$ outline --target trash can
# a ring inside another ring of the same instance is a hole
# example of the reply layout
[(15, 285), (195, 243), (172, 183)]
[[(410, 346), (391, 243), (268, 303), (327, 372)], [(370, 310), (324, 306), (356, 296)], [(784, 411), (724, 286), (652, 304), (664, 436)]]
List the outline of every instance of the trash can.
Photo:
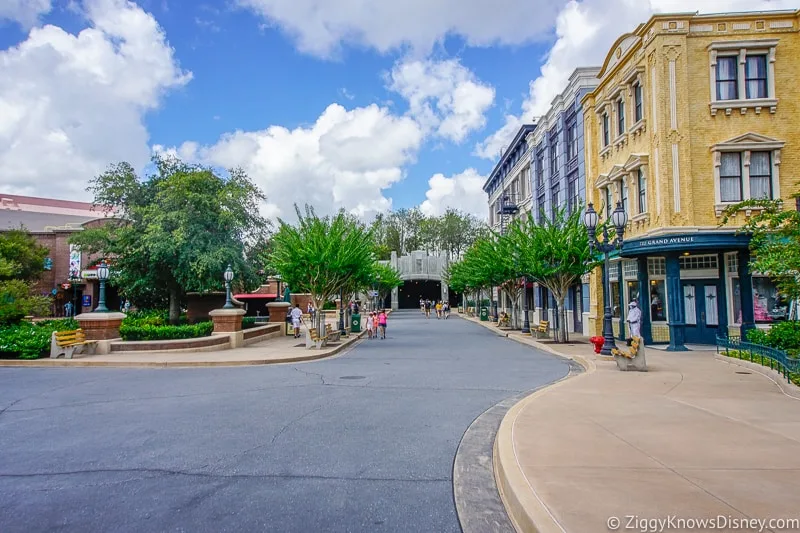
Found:
[(351, 333), (361, 333), (361, 315), (358, 313), (353, 313), (351, 316)]
[(480, 321), (488, 321), (489, 319), (489, 311), (488, 307), (481, 307), (480, 310)]

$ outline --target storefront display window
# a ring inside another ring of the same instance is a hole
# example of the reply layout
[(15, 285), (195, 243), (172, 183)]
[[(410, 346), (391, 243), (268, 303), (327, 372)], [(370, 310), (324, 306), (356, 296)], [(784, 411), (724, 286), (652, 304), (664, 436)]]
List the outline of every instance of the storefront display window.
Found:
[(731, 279), (731, 289), (732, 287), (731, 297), (733, 313), (733, 322), (736, 324), (741, 324), (742, 320), (742, 313), (741, 292), (739, 278), (737, 277)]
[(665, 280), (650, 280), (650, 300), (651, 320), (655, 322), (658, 321), (667, 321), (665, 300), (666, 293), (665, 286)]
[(620, 286), (619, 282), (610, 282), (611, 290), (611, 299), (612, 315), (615, 319), (620, 317)]
[(640, 297), (640, 283), (637, 281), (627, 281), (627, 295), (628, 299), (627, 304), (633, 301), (637, 301), (638, 304), (641, 304)]
[(752, 279), (753, 291), (753, 303), (754, 319), (756, 323), (768, 323), (780, 320), (786, 320), (788, 313), (788, 303), (779, 295), (776, 287), (770, 278), (762, 277), (758, 277), (754, 276)]

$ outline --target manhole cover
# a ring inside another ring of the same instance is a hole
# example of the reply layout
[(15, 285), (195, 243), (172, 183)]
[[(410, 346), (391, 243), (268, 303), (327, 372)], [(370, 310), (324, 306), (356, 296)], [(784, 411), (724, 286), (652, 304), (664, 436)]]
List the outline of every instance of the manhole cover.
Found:
[(341, 379), (350, 380), (354, 380), (365, 379), (366, 376), (361, 376), (355, 375), (353, 376), (343, 376), (339, 378)]
[(752, 372), (742, 371), (736, 371), (737, 374), (743, 374), (750, 375), (751, 373)]

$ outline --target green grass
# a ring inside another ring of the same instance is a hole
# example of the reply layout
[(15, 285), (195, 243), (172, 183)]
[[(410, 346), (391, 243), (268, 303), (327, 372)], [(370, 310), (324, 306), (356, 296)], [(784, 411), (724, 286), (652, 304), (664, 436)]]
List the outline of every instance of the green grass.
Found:
[[(768, 357), (744, 351), (736, 350), (728, 350), (720, 352), (720, 353), (727, 356), (741, 360), (750, 361), (769, 368), (771, 361), (773, 369), (780, 369), (780, 366)], [(795, 385), (800, 386), (800, 374), (789, 372), (789, 381)]]

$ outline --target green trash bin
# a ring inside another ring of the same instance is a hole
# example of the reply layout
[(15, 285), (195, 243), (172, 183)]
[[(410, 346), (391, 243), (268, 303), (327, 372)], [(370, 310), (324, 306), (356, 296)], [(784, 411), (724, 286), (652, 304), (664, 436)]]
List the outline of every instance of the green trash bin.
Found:
[(361, 333), (361, 316), (358, 312), (351, 315), (351, 333)]
[(489, 311), (488, 307), (481, 307), (480, 310), (480, 320), (483, 321), (488, 321), (489, 319)]

